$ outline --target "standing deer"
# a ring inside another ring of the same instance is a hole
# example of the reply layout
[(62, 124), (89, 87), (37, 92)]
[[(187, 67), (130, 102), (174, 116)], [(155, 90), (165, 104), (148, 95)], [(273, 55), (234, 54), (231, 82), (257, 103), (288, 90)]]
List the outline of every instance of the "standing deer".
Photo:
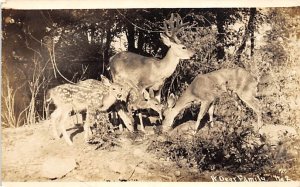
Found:
[(197, 76), (183, 93), (174, 106), (168, 106), (172, 108), (165, 109), (164, 114), (165, 118), (162, 125), (164, 130), (166, 130), (172, 127), (175, 117), (184, 109), (189, 106), (193, 103), (201, 103), (200, 109), (195, 126), (195, 131), (197, 132), (199, 128), (200, 123), (203, 117), (209, 109), (210, 121), (212, 118), (214, 107), (213, 103), (215, 99), (225, 92), (229, 90), (235, 92), (243, 102), (245, 102), (248, 107), (252, 108), (258, 117), (258, 128), (261, 124), (261, 117), (259, 101), (256, 97), (257, 91), (257, 82), (253, 76), (245, 70), (241, 68), (237, 68), (235, 69), (225, 69), (219, 70), (206, 74)]
[[(117, 83), (111, 84), (107, 78), (103, 77), (101, 81), (94, 80), (90, 79), (88, 80), (82, 81), (74, 85), (70, 84), (64, 84), (51, 89), (48, 92), (48, 102), (52, 101), (53, 104), (55, 104), (56, 108), (50, 117), (50, 122), (53, 127), (53, 133), (56, 139), (60, 138), (57, 133), (56, 125), (60, 125), (59, 126), (65, 140), (69, 145), (73, 144), (69, 136), (66, 131), (65, 124), (69, 123), (68, 118), (72, 111), (78, 112), (86, 110), (86, 120), (84, 126), (84, 138), (86, 142), (91, 134), (90, 126), (92, 125), (94, 116), (95, 116), (97, 110), (102, 112), (107, 110), (118, 100), (126, 100), (129, 90), (123, 88), (123, 86)], [(129, 126), (128, 129), (134, 131)]]
[(121, 52), (115, 55), (110, 59), (109, 66), (113, 81), (116, 82), (131, 82), (133, 85), (133, 87), (137, 87), (142, 94), (146, 97), (149, 97), (149, 93), (145, 90), (148, 89), (151, 91), (158, 91), (158, 101), (160, 102), (161, 89), (163, 85), (165, 80), (172, 75), (181, 59), (190, 59), (195, 53), (182, 44), (178, 39), (176, 35), (181, 31), (184, 26), (188, 24), (183, 22), (179, 14), (173, 14), (172, 12), (170, 19), (164, 21), (164, 28), (165, 34), (160, 34), (163, 43), (169, 47), (169, 49), (166, 55), (163, 59), (159, 59), (152, 57), (147, 57), (139, 55), (134, 53), (128, 52)]
[(165, 34), (160, 34), (163, 43), (169, 47), (169, 49), (166, 55), (163, 59), (159, 59), (151, 57), (147, 57), (139, 55), (134, 53), (128, 52), (121, 52), (117, 54), (110, 59), (109, 65), (113, 81), (115, 82), (124, 81), (124, 80), (132, 82), (143, 94), (147, 94), (146, 89), (150, 89), (158, 92), (158, 100), (160, 100), (161, 89), (163, 85), (165, 80), (172, 75), (181, 59), (190, 59), (194, 55), (194, 51), (189, 49), (179, 41), (176, 35), (180, 32), (183, 27), (189, 23), (183, 23), (183, 22), (179, 14), (172, 14), (170, 19), (164, 21), (164, 26)]

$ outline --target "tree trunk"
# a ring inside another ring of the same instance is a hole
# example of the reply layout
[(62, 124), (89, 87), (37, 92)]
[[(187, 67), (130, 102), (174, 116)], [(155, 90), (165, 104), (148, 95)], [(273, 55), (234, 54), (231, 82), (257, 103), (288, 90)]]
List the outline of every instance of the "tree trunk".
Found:
[[(254, 20), (256, 13), (256, 8), (251, 8), (250, 10), (250, 14), (248, 23), (245, 29), (245, 33), (241, 44), (236, 53), (235, 61), (238, 63), (240, 61), (241, 55), (245, 49), (246, 45), (246, 43), (250, 35), (254, 37)], [(254, 38), (251, 38), (251, 55), (253, 55), (254, 43)]]
[(254, 37), (255, 29), (255, 20), (254, 20), (256, 13), (256, 8), (251, 8), (250, 11), (250, 17), (252, 17), (252, 20), (250, 24), (250, 34), (251, 50), (251, 57), (253, 57), (254, 53), (255, 41)]
[(127, 23), (126, 25), (127, 29), (127, 33), (126, 33), (128, 45), (128, 51), (134, 52), (135, 50), (135, 32), (134, 27), (131, 23)]
[(95, 29), (96, 25), (94, 24), (93, 23), (90, 27), (90, 32), (91, 30), (90, 35), (90, 40), (91, 38), (90, 44), (94, 44), (96, 42), (94, 40), (96, 39), (94, 39), (96, 28)]
[(144, 32), (141, 30), (139, 30), (138, 43), (138, 53), (141, 54), (144, 52), (143, 49), (145, 41)]
[(107, 65), (109, 62), (109, 53), (110, 45), (112, 40), (112, 36), (110, 35), (112, 35), (111, 30), (112, 29), (108, 28), (106, 30), (106, 40), (104, 52), (104, 61), (103, 63)]
[(224, 46), (225, 38), (225, 27), (224, 29), (225, 23), (225, 16), (222, 9), (220, 9), (217, 13), (216, 20), (217, 18), (217, 27), (218, 31), (217, 38), (217, 45), (216, 49), (217, 55), (217, 59), (220, 60), (224, 58), (225, 54)]

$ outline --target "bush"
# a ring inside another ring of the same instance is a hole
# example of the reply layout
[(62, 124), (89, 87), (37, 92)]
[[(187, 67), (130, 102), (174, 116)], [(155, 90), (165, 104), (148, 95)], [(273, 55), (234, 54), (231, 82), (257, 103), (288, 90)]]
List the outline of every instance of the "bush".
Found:
[(285, 140), (281, 142), (279, 146), (272, 146), (262, 137), (255, 133), (248, 123), (241, 123), (237, 125), (227, 125), (219, 123), (213, 129), (205, 128), (201, 129), (198, 134), (191, 138), (188, 138), (180, 135), (178, 136), (167, 136), (166, 140), (162, 141), (154, 141), (149, 148), (149, 152), (154, 152), (159, 156), (175, 162), (180, 167), (196, 168), (200, 171), (213, 171), (218, 170), (229, 171), (235, 174), (238, 173), (246, 173), (267, 175), (270, 174), (278, 174), (279, 171), (284, 170), (289, 173), (294, 173), (299, 163), (298, 156), (300, 152), (299, 148), (295, 152), (295, 144), (299, 146), (299, 140)]
[(115, 146), (118, 146), (119, 144), (118, 139), (118, 135), (115, 131), (115, 128), (111, 122), (109, 117), (107, 113), (105, 112), (99, 112), (94, 116), (95, 120), (94, 119), (95, 122), (93, 130), (93, 136), (90, 140), (89, 143), (94, 145), (97, 147), (94, 149), (109, 149)]

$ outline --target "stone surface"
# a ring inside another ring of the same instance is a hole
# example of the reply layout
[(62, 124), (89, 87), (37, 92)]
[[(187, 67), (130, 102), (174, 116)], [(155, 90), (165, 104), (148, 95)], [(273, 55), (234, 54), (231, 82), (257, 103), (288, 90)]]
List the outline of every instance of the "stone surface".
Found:
[(52, 157), (48, 157), (42, 165), (41, 171), (41, 175), (44, 177), (51, 179), (61, 178), (74, 169), (75, 169), (76, 165), (76, 162), (74, 158), (64, 158)]
[(264, 125), (259, 131), (260, 134), (266, 136), (268, 142), (272, 145), (276, 145), (282, 140), (285, 138), (290, 138), (297, 137), (297, 133), (295, 129), (295, 128), (289, 126), (281, 125)]
[(108, 163), (106, 163), (108, 166), (109, 170), (110, 170), (116, 173), (122, 174), (126, 173), (125, 174), (131, 171), (132, 169), (133, 168), (129, 165), (125, 163), (121, 163), (115, 160), (113, 160), (109, 161)]
[(175, 170), (175, 176), (178, 177), (182, 174), (181, 173), (178, 169), (176, 172)]

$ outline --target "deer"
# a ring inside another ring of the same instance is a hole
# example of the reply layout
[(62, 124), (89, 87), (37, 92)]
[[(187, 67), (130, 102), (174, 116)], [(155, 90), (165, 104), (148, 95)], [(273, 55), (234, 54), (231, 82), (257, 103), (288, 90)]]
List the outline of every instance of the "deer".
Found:
[[(183, 21), (179, 14), (173, 14), (172, 12), (170, 19), (164, 21), (164, 27), (163, 27), (165, 34), (160, 34), (161, 39), (164, 44), (168, 46), (168, 51), (164, 58), (160, 59), (152, 57), (147, 57), (130, 52), (125, 51), (118, 53), (110, 58), (109, 64), (109, 68), (112, 78), (113, 82), (131, 82), (132, 86), (138, 88), (145, 98), (149, 97), (148, 88), (151, 93), (155, 91), (158, 92), (157, 99), (160, 104), (161, 96), (161, 90), (165, 80), (173, 74), (180, 60), (189, 59), (196, 53), (193, 50), (189, 49), (184, 45), (181, 42), (177, 37), (177, 34), (189, 23), (183, 23)], [(124, 111), (121, 112), (124, 114)]]
[(150, 95), (146, 90), (147, 89), (155, 91), (159, 91), (157, 97), (160, 103), (161, 91), (162, 87), (166, 79), (172, 75), (180, 61), (184, 59), (189, 59), (193, 56), (195, 52), (183, 45), (177, 37), (177, 34), (189, 23), (183, 23), (182, 19), (178, 13), (174, 14), (172, 12), (170, 19), (164, 21), (164, 30), (165, 34), (160, 34), (163, 43), (169, 47), (168, 51), (164, 58), (160, 59), (152, 57), (147, 57), (130, 52), (126, 51), (118, 53), (110, 58), (109, 67), (111, 74), (113, 82), (117, 82), (126, 80), (131, 81), (134, 85), (138, 87), (141, 92), (145, 95)]
[(143, 116), (141, 111), (139, 110), (146, 109), (151, 109), (155, 111), (159, 114), (159, 119), (162, 120), (162, 111), (164, 106), (158, 102), (159, 101), (154, 98), (146, 97), (145, 99), (144, 95), (140, 92), (139, 91), (137, 87), (136, 88), (131, 90), (128, 101), (127, 99), (128, 111), (131, 113), (135, 113), (133, 112), (138, 111), (139, 122), (140, 122), (142, 132), (145, 132), (145, 127), (143, 121)]
[(182, 94), (175, 103), (174, 98), (170, 98), (174, 101), (167, 102), (169, 103), (174, 103), (166, 109), (163, 114), (165, 118), (162, 123), (163, 131), (167, 131), (172, 128), (175, 117), (183, 110), (193, 104), (201, 104), (196, 123), (195, 124), (195, 133), (197, 133), (202, 119), (208, 110), (209, 115), (209, 119), (211, 122), (213, 118), (214, 106), (214, 101), (222, 94), (229, 91), (233, 92), (249, 107), (256, 113), (257, 117), (257, 126), (258, 130), (261, 126), (261, 116), (259, 100), (256, 98), (257, 94), (257, 87), (258, 83), (254, 77), (248, 72), (244, 69), (240, 68), (233, 68), (231, 69), (223, 69), (215, 71), (205, 74), (200, 74), (196, 76), (192, 82)]
[[(59, 139), (57, 131), (57, 124), (59, 127), (67, 144), (74, 145), (66, 131), (65, 124), (68, 123), (68, 117), (72, 111), (76, 112), (86, 111), (86, 120), (84, 124), (84, 140), (87, 142), (92, 133), (90, 128), (94, 121), (93, 122), (96, 111), (104, 112), (108, 110), (117, 100), (125, 101), (129, 92), (129, 90), (125, 88), (121, 85), (117, 83), (111, 83), (106, 77), (102, 76), (102, 80), (100, 81), (92, 79), (81, 81), (76, 84), (65, 84), (57, 86), (49, 90), (47, 94), (48, 99), (47, 102), (52, 103), (57, 107), (50, 116), (50, 124), (52, 125), (53, 133), (55, 139)], [(133, 132), (133, 127), (129, 126), (127, 128)]]

